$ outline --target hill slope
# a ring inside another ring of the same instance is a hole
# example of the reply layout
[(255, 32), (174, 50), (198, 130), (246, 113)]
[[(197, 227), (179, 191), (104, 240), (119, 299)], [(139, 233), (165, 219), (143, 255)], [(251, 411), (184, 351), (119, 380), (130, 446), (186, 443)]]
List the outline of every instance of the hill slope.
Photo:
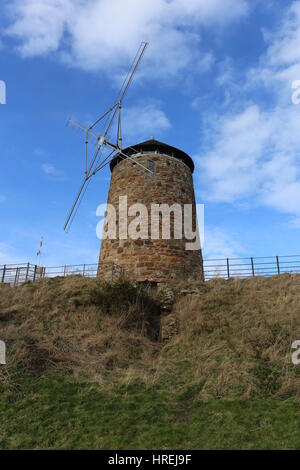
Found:
[[(164, 311), (166, 292), (124, 283), (104, 285), (93, 279), (75, 277), (50, 279), (14, 288), (0, 286), (0, 338), (7, 344), (7, 366), (0, 366), (0, 448), (292, 448), (300, 448), (299, 419), (300, 366), (294, 366), (291, 361), (291, 344), (300, 337), (300, 276), (283, 275), (279, 277), (224, 281), (220, 279), (203, 284), (195, 282), (172, 286), (171, 293), (175, 300), (171, 311)], [(163, 327), (162, 336), (160, 330), (160, 314)]]

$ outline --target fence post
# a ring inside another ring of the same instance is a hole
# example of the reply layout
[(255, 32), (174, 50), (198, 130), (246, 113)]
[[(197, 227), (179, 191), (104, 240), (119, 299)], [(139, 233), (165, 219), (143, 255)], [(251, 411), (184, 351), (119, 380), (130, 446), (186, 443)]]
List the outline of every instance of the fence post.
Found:
[(27, 263), (26, 273), (25, 278), (25, 283), (28, 279), (29, 269), (30, 263)]
[(279, 276), (280, 274), (280, 269), (279, 256), (276, 256), (277, 270)]
[(16, 286), (18, 282), (19, 273), (19, 269), (21, 268), (16, 268), (16, 272), (14, 284)]
[(65, 264), (64, 269), (64, 278), (66, 275), (66, 270), (67, 268)]
[(6, 269), (6, 265), (3, 266), (2, 278), (1, 282), (4, 283), (5, 279)]
[(230, 277), (230, 269), (229, 260), (227, 257), (227, 274), (228, 280)]
[(84, 263), (83, 268), (83, 276), (85, 276), (85, 270), (86, 266)]
[(252, 276), (254, 277), (255, 276), (254, 263), (253, 257), (251, 257), (251, 262)]
[(34, 270), (33, 277), (33, 281), (37, 280), (36, 279), (37, 269), (37, 265), (35, 265)]

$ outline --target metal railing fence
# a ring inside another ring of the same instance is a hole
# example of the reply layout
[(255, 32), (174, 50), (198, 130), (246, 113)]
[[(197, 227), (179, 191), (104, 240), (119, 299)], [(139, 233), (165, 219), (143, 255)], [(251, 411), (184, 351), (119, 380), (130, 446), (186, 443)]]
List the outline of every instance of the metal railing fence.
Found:
[(287, 273), (293, 274), (300, 273), (300, 255), (290, 255), (286, 256), (279, 256), (240, 258), (210, 259), (204, 260), (204, 267), (205, 279), (208, 280), (212, 278), (221, 277), (228, 279), (234, 277), (242, 278), (246, 277), (263, 276), (272, 276)]
[[(216, 278), (223, 278), (227, 279), (234, 278), (244, 278), (258, 276), (272, 276), (287, 273), (293, 274), (300, 273), (300, 255), (289, 255), (287, 256), (259, 257), (240, 258), (206, 259), (203, 262), (205, 280)], [(0, 266), (0, 283), (8, 283), (12, 285), (18, 285), (28, 281), (34, 281), (43, 278), (62, 276), (79, 275), (87, 277), (96, 277), (98, 269), (98, 264), (86, 264), (39, 267), (28, 262), (27, 264), (8, 264)], [(118, 276), (122, 276), (125, 272), (123, 268), (113, 263), (109, 263), (109, 268), (111, 271), (111, 280)], [(185, 268), (183, 268), (183, 279), (185, 276)]]
[(30, 263), (22, 264), (8, 264), (0, 266), (0, 283), (8, 283), (12, 285), (18, 285), (25, 282), (30, 281), (34, 281), (43, 277), (44, 277), (46, 268), (37, 266)]

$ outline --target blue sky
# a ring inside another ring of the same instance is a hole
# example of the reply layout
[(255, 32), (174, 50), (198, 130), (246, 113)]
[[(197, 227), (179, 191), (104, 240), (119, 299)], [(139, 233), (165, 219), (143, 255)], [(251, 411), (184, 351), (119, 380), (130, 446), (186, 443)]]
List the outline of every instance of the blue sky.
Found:
[(300, 209), (300, 106), (292, 103), (292, 83), (300, 78), (300, 1), (274, 0), (110, 0), (12, 0), (0, 2), (0, 80), (5, 81), (7, 89), (6, 105), (0, 105), (1, 171), (0, 176), (0, 263), (35, 261), (41, 235), (44, 235), (43, 261), (45, 265), (97, 262), (100, 242), (96, 236), (96, 207), (107, 200), (110, 174), (108, 167), (95, 177), (69, 233), (64, 233), (63, 224), (82, 177), (84, 161), (84, 142), (80, 135), (74, 134), (65, 125), (70, 115), (87, 125), (113, 103), (121, 79), (142, 40), (149, 41), (149, 46), (136, 78), (124, 103), (124, 135), (128, 144), (148, 139), (151, 135), (189, 153), (195, 161), (194, 183), (198, 203), (205, 203), (205, 257), (257, 256), (299, 253)]

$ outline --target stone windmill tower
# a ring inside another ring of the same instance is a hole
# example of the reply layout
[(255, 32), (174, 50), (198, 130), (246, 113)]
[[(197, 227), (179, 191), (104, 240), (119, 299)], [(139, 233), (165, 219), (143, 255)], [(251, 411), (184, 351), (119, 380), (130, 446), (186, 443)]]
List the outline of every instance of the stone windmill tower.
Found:
[[(127, 277), (139, 282), (148, 281), (156, 283), (193, 276), (203, 277), (203, 266), (200, 242), (191, 250), (192, 232), (198, 235), (195, 199), (192, 176), (194, 168), (193, 161), (185, 152), (166, 144), (157, 141), (152, 138), (148, 141), (123, 149), (122, 144), (122, 134), (121, 115), (123, 101), (149, 43), (143, 42), (140, 46), (115, 102), (111, 107), (87, 128), (73, 119), (69, 119), (68, 123), (76, 130), (82, 131), (85, 137), (84, 176), (80, 187), (64, 225), (64, 230), (68, 232), (88, 187), (94, 175), (109, 164), (112, 173), (108, 201), (109, 206), (114, 207), (117, 229), (114, 237), (107, 238), (103, 237), (97, 274), (103, 279), (111, 280), (114, 276), (114, 271), (122, 271)], [(142, 210), (140, 225), (144, 227), (142, 233), (131, 236), (130, 228), (136, 221), (136, 213), (129, 212), (138, 204)], [(166, 218), (163, 212), (157, 211), (153, 214), (153, 208), (162, 209), (161, 205), (170, 209)], [(120, 213), (120, 199), (126, 199), (126, 213)], [(186, 232), (186, 204), (190, 207), (188, 230)], [(113, 141), (110, 136), (116, 130), (116, 137)], [(90, 157), (90, 143), (93, 149)]]
[[(143, 222), (148, 230), (144, 231), (141, 237), (134, 239), (129, 237), (120, 236), (120, 231), (116, 230), (116, 239), (102, 238), (98, 270), (98, 275), (103, 279), (111, 279), (114, 269), (116, 275), (120, 270), (130, 279), (140, 282), (146, 281), (155, 283), (166, 282), (172, 279), (181, 279), (192, 276), (203, 279), (203, 265), (201, 249), (187, 250), (187, 243), (191, 241), (184, 236), (184, 205), (190, 205), (193, 231), (196, 232), (196, 211), (193, 178), (194, 164), (192, 160), (184, 151), (152, 139), (122, 150), (122, 155), (117, 156), (110, 162), (111, 180), (108, 198), (107, 202), (116, 209), (117, 229), (120, 224), (120, 200), (126, 200), (128, 211), (127, 228), (137, 215), (130, 215), (130, 207), (137, 204), (142, 204), (147, 210), (148, 215), (143, 216), (148, 220)], [(170, 209), (175, 203), (177, 211), (169, 213), (170, 227), (170, 236), (164, 239), (163, 234), (163, 214), (156, 205), (167, 205)], [(154, 224), (159, 228), (159, 238), (151, 236)], [(180, 220), (178, 209), (181, 209), (182, 219)], [(151, 171), (151, 175), (142, 168), (147, 168)], [(178, 223), (182, 236), (178, 234)]]

